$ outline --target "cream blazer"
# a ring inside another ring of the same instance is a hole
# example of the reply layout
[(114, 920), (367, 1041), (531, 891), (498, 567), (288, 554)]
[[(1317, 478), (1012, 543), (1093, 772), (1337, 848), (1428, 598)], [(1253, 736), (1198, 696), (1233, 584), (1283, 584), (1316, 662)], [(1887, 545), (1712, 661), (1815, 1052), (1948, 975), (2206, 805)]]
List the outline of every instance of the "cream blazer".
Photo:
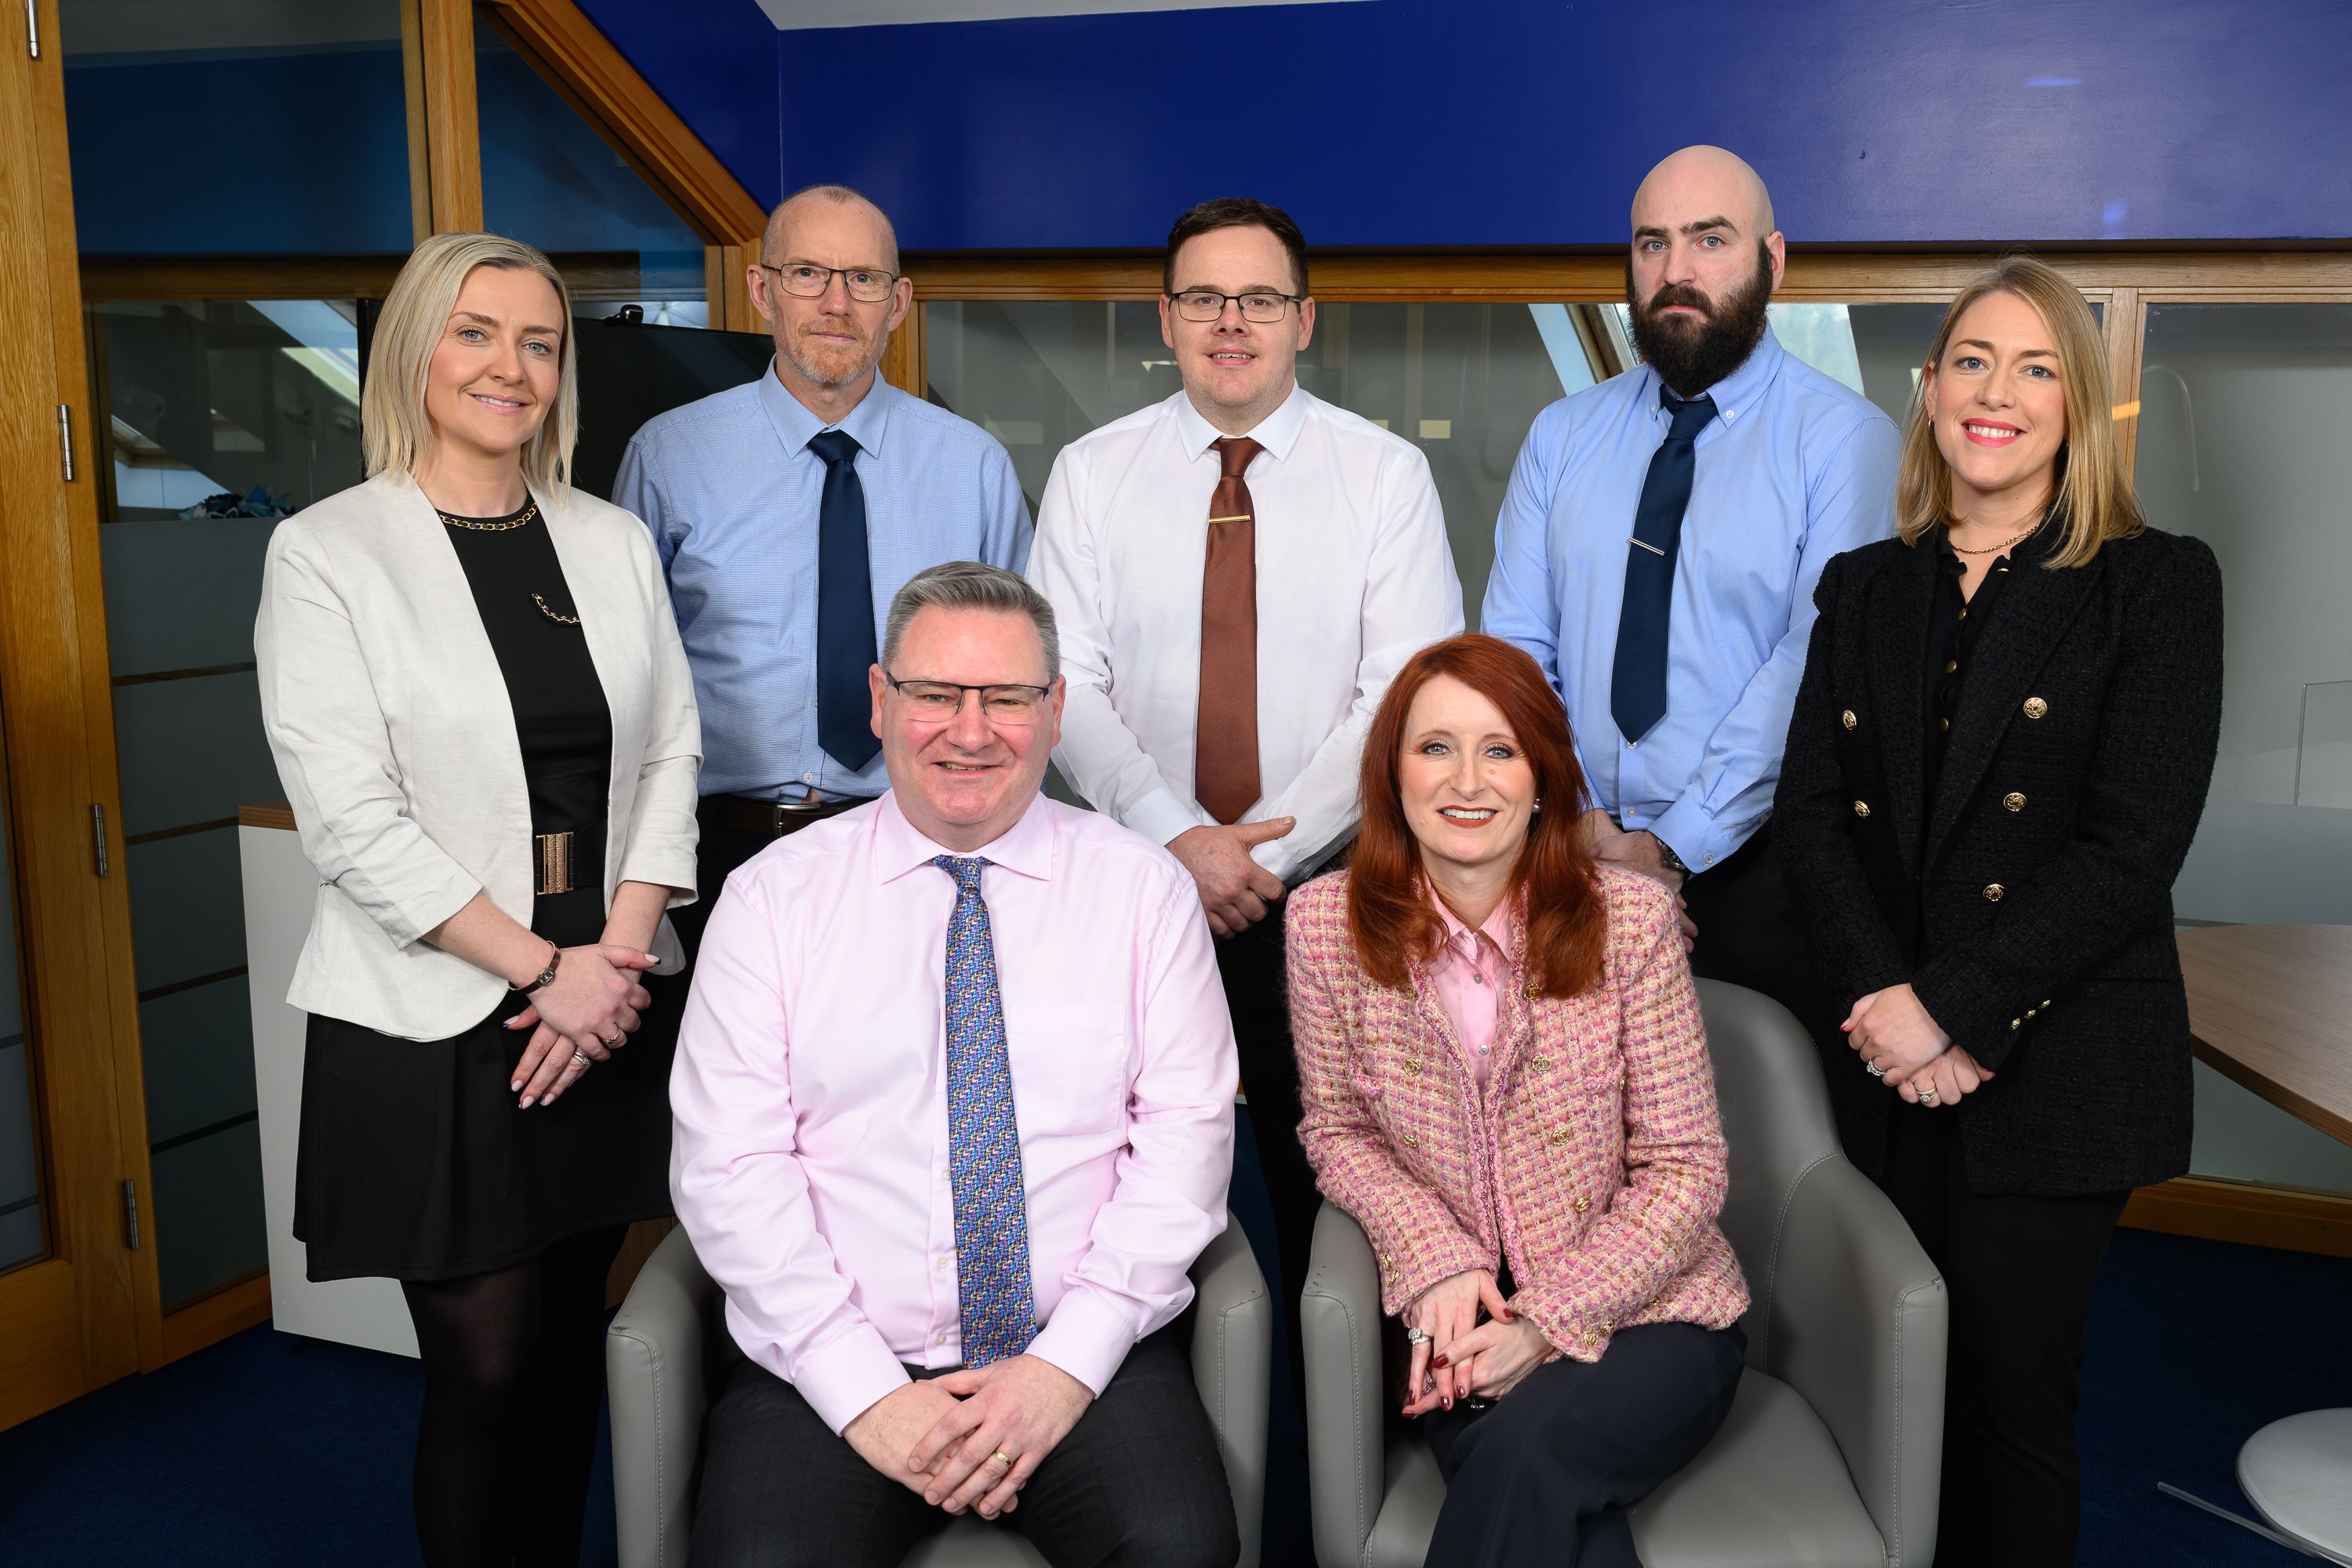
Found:
[[(255, 641), (263, 721), (307, 856), (320, 875), (312, 924), (287, 999), (295, 1006), (410, 1039), (443, 1039), (489, 1015), (507, 988), (504, 979), (419, 940), (481, 892), (520, 922), (530, 921), (535, 887), (528, 789), (509, 692), (460, 562), (433, 506), (409, 479), (382, 476), (315, 503), (276, 527), (268, 548)], [(565, 503), (538, 497), (610, 710), (613, 747), (604, 889), (606, 905), (623, 879), (670, 887), (672, 908), (693, 900), (700, 734), (691, 680), (648, 530), (627, 511), (576, 492)], [(680, 966), (678, 941), (665, 916), (654, 950), (666, 972)]]

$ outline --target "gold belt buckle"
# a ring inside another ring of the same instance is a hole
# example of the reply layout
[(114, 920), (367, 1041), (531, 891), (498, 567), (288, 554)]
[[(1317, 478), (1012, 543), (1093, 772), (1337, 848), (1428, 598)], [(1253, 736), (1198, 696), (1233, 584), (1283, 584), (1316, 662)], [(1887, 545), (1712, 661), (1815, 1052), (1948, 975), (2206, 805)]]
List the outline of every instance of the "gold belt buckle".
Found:
[(571, 859), (573, 832), (568, 831), (535, 836), (539, 862), (539, 879), (536, 892), (540, 897), (573, 891)]

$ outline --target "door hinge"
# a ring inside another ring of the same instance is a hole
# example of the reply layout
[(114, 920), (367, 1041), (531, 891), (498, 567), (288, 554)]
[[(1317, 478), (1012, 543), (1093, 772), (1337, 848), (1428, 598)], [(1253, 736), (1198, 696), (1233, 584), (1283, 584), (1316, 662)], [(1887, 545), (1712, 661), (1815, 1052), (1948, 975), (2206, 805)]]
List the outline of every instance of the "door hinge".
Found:
[(63, 476), (65, 481), (70, 483), (75, 478), (72, 419), (69, 405), (60, 404), (58, 407), (58, 420)]
[(105, 810), (101, 804), (93, 803), (90, 808), (95, 856), (95, 874), (101, 879), (110, 876), (110, 862)]
[(37, 12), (37, 0), (25, 0), (26, 20), (29, 55), (34, 60), (41, 58), (41, 52)]
[(128, 1249), (138, 1250), (141, 1245), (141, 1233), (135, 1181), (127, 1179), (122, 1182), (123, 1213), (125, 1245)]

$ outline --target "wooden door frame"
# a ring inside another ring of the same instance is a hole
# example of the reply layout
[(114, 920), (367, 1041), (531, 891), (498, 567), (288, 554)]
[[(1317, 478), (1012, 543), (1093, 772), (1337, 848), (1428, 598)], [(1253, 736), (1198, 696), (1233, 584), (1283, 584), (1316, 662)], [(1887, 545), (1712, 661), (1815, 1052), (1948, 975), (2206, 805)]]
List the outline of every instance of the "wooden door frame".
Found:
[[(0, 526), (10, 569), (0, 576), (0, 693), (4, 691), (14, 864), (26, 981), (26, 1010), (48, 1229), (49, 1257), (0, 1277), (0, 1310), (19, 1309), (27, 1334), (0, 1333), (0, 1426), (14, 1423), (157, 1360), (163, 1350), (153, 1247), (131, 1247), (130, 1223), (153, 1234), (125, 883), (99, 874), (91, 809), (103, 808), (119, 852), (120, 819), (97, 529), (96, 471), (106, 447), (94, 438), (82, 339), (57, 0), (37, 0), (32, 14), (46, 45), (37, 58), (10, 40), (0, 79)], [(126, 1211), (125, 1183), (135, 1183), (135, 1204)], [(60, 444), (73, 455), (68, 478)]]

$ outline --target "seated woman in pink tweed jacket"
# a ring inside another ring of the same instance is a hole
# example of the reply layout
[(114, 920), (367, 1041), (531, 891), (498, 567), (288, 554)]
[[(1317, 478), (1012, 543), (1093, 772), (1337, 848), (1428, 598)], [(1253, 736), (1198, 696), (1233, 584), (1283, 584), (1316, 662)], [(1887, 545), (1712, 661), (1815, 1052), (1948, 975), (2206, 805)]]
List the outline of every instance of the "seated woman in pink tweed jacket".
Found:
[(1403, 1319), (1412, 1349), (1403, 1414), (1422, 1417), (1449, 1488), (1427, 1563), (1636, 1564), (1627, 1510), (1700, 1452), (1727, 1414), (1744, 1357), (1745, 1280), (1716, 1219), (1726, 1190), (1726, 1154), (1706, 1046), (1672, 892), (1640, 874), (1593, 861), (1575, 831), (1585, 787), (1561, 705), (1528, 654), (1475, 633), (1432, 645), (1400, 671), (1370, 728), (1361, 767), (1362, 820), (1350, 868), (1299, 889), (1286, 915), (1290, 995), (1305, 1107), (1301, 1138), (1323, 1193), (1362, 1224), (1379, 1257), (1385, 1310)]

